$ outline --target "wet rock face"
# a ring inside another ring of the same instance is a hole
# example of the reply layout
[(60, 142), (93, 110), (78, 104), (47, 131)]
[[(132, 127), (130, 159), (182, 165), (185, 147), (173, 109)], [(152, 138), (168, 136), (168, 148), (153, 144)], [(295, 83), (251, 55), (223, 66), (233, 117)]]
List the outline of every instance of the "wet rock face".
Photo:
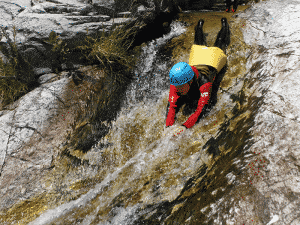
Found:
[[(238, 113), (233, 121), (240, 117), (242, 118), (232, 129), (221, 132), (207, 144), (208, 150), (220, 149), (226, 139), (225, 144), (231, 147), (230, 153), (225, 155), (215, 166), (211, 175), (207, 174), (199, 184), (194, 184), (195, 176), (186, 185), (186, 191), (181, 193), (178, 198), (170, 203), (171, 207), (167, 210), (161, 203), (160, 208), (166, 211), (141, 221), (162, 221), (166, 224), (170, 224), (175, 221), (179, 224), (283, 224), (300, 225), (299, 213), (300, 197), (300, 177), (299, 124), (300, 118), (299, 111), (300, 105), (299, 58), (300, 22), (298, 14), (300, 7), (299, 2), (274, 0), (258, 3), (237, 16), (244, 19), (236, 22), (245, 24), (243, 31), (245, 42), (251, 46), (252, 50), (248, 56), (246, 67), (248, 72), (244, 78), (242, 95), (244, 99), (240, 103)], [(232, 132), (231, 142), (225, 137)], [(222, 182), (223, 175), (227, 182)]]
[[(101, 14), (102, 11), (97, 10), (93, 5), (78, 1), (57, 1), (53, 2), (43, 1), (22, 1), (0, 1), (1, 7), (0, 20), (3, 27), (5, 27), (9, 40), (2, 35), (1, 44), (6, 46), (6, 42), (14, 40), (13, 35), (13, 25), (16, 29), (16, 42), (21, 54), (28, 59), (37, 72), (42, 68), (51, 68), (51, 62), (50, 58), (53, 57), (51, 53), (51, 46), (44, 41), (49, 38), (50, 33), (54, 31), (61, 39), (67, 43), (69, 47), (72, 47), (77, 40), (82, 40), (86, 37), (87, 29), (91, 35), (99, 31), (105, 32), (111, 29), (112, 24), (112, 19), (109, 15)], [(119, 24), (124, 23), (130, 19), (116, 19), (114, 23)], [(103, 7), (108, 7), (110, 6), (107, 2)]]
[[(300, 224), (299, 210), (300, 202), (300, 154), (299, 147), (300, 117), (299, 112), (300, 104), (299, 59), (300, 21), (299, 16), (300, 4), (296, 1), (286, 1), (272, 0), (258, 3), (237, 16), (245, 20), (236, 20), (236, 23), (245, 24), (243, 31), (245, 42), (253, 48), (247, 58), (247, 73), (242, 82), (238, 82), (236, 87), (243, 83), (244, 87), (242, 91), (230, 89), (230, 93), (236, 93), (241, 96), (240, 103), (236, 110), (236, 115), (231, 121), (236, 125), (227, 130), (225, 123), (223, 129), (205, 145), (212, 153), (224, 145), (229, 146), (230, 151), (219, 160), (211, 171), (204, 176), (200, 169), (186, 184), (184, 190), (174, 201), (152, 207), (156, 214), (145, 213), (136, 224), (154, 222), (168, 224), (268, 224), (289, 224), (296, 225)], [(198, 177), (202, 177), (202, 181), (196, 182)]]
[[(7, 32), (9, 41), (1, 32), (1, 44), (7, 47), (7, 42), (14, 40), (13, 35), (13, 25), (16, 29), (16, 40), (17, 46), (23, 56), (27, 58), (34, 68), (36, 73), (40, 72), (42, 68), (51, 68), (51, 59), (58, 57), (51, 52), (51, 46), (44, 41), (49, 38), (50, 33), (54, 31), (59, 36), (61, 40), (67, 43), (67, 47), (71, 49), (77, 46), (79, 42), (84, 40), (87, 35), (87, 29), (91, 37), (102, 32), (107, 32), (111, 30), (113, 25), (122, 24), (135, 19), (131, 18), (124, 18), (124, 15), (133, 15), (137, 16), (142, 15), (146, 12), (150, 13), (157, 10), (165, 10), (168, 5), (162, 2), (156, 1), (146, 1), (135, 4), (140, 9), (134, 8), (132, 12), (123, 13), (131, 9), (129, 1), (124, 2), (111, 0), (109, 1), (73, 1), (67, 0), (53, 1), (35, 1), (23, 0), (6, 2), (1, 0), (0, 19), (2, 27)], [(74, 52), (74, 56), (68, 60), (76, 64), (80, 64), (78, 53)]]
[[(22, 98), (11, 107), (11, 110), (1, 111), (0, 122), (1, 126), (0, 153), (0, 182), (2, 209), (12, 204), (17, 200), (29, 198), (35, 190), (42, 190), (42, 186), (39, 185), (39, 179), (43, 173), (47, 171), (51, 166), (52, 158), (55, 154), (55, 148), (59, 147), (59, 143), (63, 140), (52, 135), (49, 133), (47, 134), (42, 131), (50, 125), (50, 118), (57, 114), (59, 106), (56, 95), (62, 95), (69, 79), (65, 78), (49, 84), (45, 84), (31, 92)], [(53, 129), (60, 133), (62, 130), (53, 124)], [(56, 139), (58, 145), (52, 140)]]
[(0, 211), (6, 209), (19, 201), (28, 199), (37, 193), (45, 191), (46, 187), (40, 182), (43, 178), (52, 168), (52, 163), (64, 143), (65, 144), (67, 132), (71, 130), (71, 125), (75, 120), (77, 111), (85, 107), (85, 103), (89, 95), (82, 85), (99, 85), (101, 88), (102, 72), (96, 66), (80, 67), (78, 69), (82, 74), (80, 83), (76, 84), (72, 75), (67, 72), (62, 72), (58, 74), (49, 73), (42, 76), (39, 79), (40, 86), (24, 96), (5, 110), (0, 111), (0, 194), (1, 198)]
[[(255, 123), (251, 130), (253, 137), (254, 145), (248, 150), (252, 153), (255, 152), (261, 156), (267, 164), (260, 175), (264, 175), (264, 179), (258, 179), (253, 185), (257, 197), (261, 195), (257, 202), (261, 210), (251, 212), (252, 215), (258, 217), (260, 225), (272, 220), (278, 224), (299, 224), (300, 186), (300, 167), (299, 134), (300, 128), (299, 123), (300, 119), (299, 108), (300, 110), (299, 73), (299, 40), (300, 22), (298, 14), (300, 7), (299, 2), (293, 1), (281, 1), (276, 0), (262, 2), (256, 5), (251, 9), (239, 15), (248, 21), (248, 25), (244, 32), (245, 39), (248, 44), (261, 46), (256, 53), (250, 56), (249, 67), (253, 71), (249, 77), (252, 86), (253, 96), (260, 98), (263, 103), (254, 119)], [(240, 208), (246, 211), (245, 207)]]
[[(141, 25), (139, 30), (135, 34), (131, 35), (128, 39), (133, 40), (132, 44), (131, 49), (136, 46), (140, 45), (145, 42), (151, 41), (164, 35), (171, 31), (170, 25), (172, 21), (178, 19), (178, 15), (181, 11), (181, 8), (173, 0), (169, 0), (167, 4), (163, 4), (164, 0), (160, 3), (156, 1), (154, 7), (154, 12), (148, 12), (150, 11), (141, 5), (137, 10), (137, 20)], [(125, 29), (130, 29), (129, 28), (134, 26), (135, 20), (125, 25)]]

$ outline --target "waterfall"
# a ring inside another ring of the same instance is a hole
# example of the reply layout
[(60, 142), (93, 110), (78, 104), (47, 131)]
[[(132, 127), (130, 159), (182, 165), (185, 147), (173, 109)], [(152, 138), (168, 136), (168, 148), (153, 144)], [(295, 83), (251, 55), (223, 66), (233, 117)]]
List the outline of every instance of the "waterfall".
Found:
[[(69, 212), (77, 208), (85, 207), (86, 204), (97, 196), (105, 192), (105, 188), (113, 188), (114, 180), (118, 179), (122, 173), (132, 170), (124, 186), (128, 186), (140, 176), (145, 176), (147, 171), (152, 169), (160, 163), (161, 158), (166, 158), (171, 156), (171, 160), (176, 157), (178, 147), (176, 143), (172, 143), (167, 139), (162, 138), (161, 134), (164, 127), (165, 113), (167, 102), (169, 84), (168, 73), (171, 65), (169, 59), (159, 56), (159, 51), (167, 41), (185, 32), (186, 28), (179, 22), (173, 22), (171, 25), (171, 32), (158, 39), (152, 41), (142, 48), (142, 53), (135, 71), (135, 77), (128, 89), (121, 109), (115, 121), (113, 121), (111, 130), (107, 136), (99, 141), (99, 145), (96, 146), (87, 153), (87, 158), (95, 164), (101, 164), (102, 158), (101, 154), (104, 150), (100, 147), (102, 143), (109, 142), (113, 145), (103, 145), (108, 146), (105, 151), (119, 154), (126, 162), (122, 164), (120, 159), (119, 166), (115, 167), (113, 172), (108, 174), (106, 178), (93, 189), (76, 200), (63, 204), (52, 210), (48, 210), (30, 224), (46, 224), (57, 218), (62, 217)], [(114, 224), (127, 224), (124, 214), (128, 213), (130, 208), (122, 209), (114, 209), (118, 215), (113, 220), (119, 222)], [(104, 207), (110, 203), (113, 198), (106, 196), (101, 196), (101, 203), (98, 208)], [(119, 189), (111, 196), (114, 197), (121, 193), (123, 189)], [(176, 193), (181, 190), (183, 183), (183, 179), (177, 189)], [(131, 214), (138, 208), (138, 204), (131, 209)], [(132, 154), (127, 154), (128, 150)], [(132, 144), (131, 139), (135, 141)], [(94, 153), (97, 153), (96, 157)]]

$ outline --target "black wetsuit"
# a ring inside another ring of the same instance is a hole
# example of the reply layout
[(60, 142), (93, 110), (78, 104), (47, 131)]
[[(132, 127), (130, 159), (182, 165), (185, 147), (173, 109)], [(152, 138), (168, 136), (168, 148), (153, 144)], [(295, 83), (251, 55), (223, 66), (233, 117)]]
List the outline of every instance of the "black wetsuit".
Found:
[[(179, 92), (175, 94), (175, 87), (170, 88), (170, 94), (175, 96), (176, 106), (175, 111), (174, 108), (170, 115), (170, 101), (168, 104), (166, 111), (166, 122), (167, 126), (171, 126), (173, 123), (173, 116), (169, 116), (175, 114), (175, 119), (177, 113), (184, 104), (185, 106), (183, 112), (184, 115), (188, 115), (192, 113), (197, 109), (201, 108), (200, 113), (203, 106), (200, 106), (202, 104), (206, 107), (208, 106), (207, 103), (203, 103), (199, 104), (199, 99), (204, 98), (199, 95), (203, 92), (200, 93), (199, 89), (208, 84), (212, 85), (217, 75), (217, 69), (207, 65), (199, 65), (195, 66), (192, 66), (192, 68), (197, 75), (197, 69), (199, 73), (199, 77), (194, 76), (192, 79), (193, 81), (187, 94), (181, 96)], [(228, 36), (230, 35), (229, 28), (226, 18), (222, 18), (222, 28), (218, 34), (215, 44), (215, 46), (223, 50), (229, 45), (230, 40)], [(203, 27), (204, 21), (200, 19), (195, 29), (195, 36), (194, 45), (206, 45), (205, 37), (203, 31)], [(183, 124), (188, 128), (194, 124), (195, 120), (201, 118), (197, 116), (187, 123)], [(172, 104), (175, 104), (172, 98), (171, 99)], [(216, 91), (213, 87), (212, 90)], [(209, 97), (207, 99), (209, 102)]]

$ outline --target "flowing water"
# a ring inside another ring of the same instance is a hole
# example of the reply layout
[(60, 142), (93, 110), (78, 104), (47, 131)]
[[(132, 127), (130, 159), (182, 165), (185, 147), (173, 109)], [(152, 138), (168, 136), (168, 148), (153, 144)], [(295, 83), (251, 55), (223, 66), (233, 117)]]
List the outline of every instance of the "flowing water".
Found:
[[(168, 132), (164, 134), (165, 120), (169, 86), (168, 72), (173, 64), (171, 57), (165, 54), (163, 48), (167, 41), (186, 32), (186, 27), (181, 23), (174, 21), (171, 25), (172, 29), (170, 33), (153, 41), (142, 48), (142, 53), (135, 71), (135, 77), (125, 94), (123, 105), (109, 133), (92, 149), (86, 154), (85, 159), (89, 161), (90, 165), (100, 165), (105, 163), (109, 166), (101, 168), (107, 171), (103, 180), (85, 194), (74, 200), (47, 211), (30, 224), (46, 224), (52, 222), (56, 224), (133, 224), (141, 216), (156, 205), (166, 202), (170, 202), (180, 196), (188, 181), (200, 171), (203, 175), (207, 169), (213, 166), (214, 158), (220, 154), (214, 149), (207, 150), (205, 144), (210, 146), (214, 135), (223, 129), (226, 116), (234, 106), (233, 102), (230, 98), (230, 92), (235, 92), (242, 87), (241, 82), (236, 79), (244, 73), (232, 73), (223, 86), (223, 93), (218, 96), (218, 103), (195, 126), (176, 139), (171, 136)], [(179, 113), (176, 124), (181, 124), (188, 118)], [(226, 89), (235, 82), (236, 86), (230, 91)], [(188, 55), (181, 59), (188, 62)], [(220, 23), (220, 15), (216, 20)], [(234, 70), (242, 71), (234, 66)]]

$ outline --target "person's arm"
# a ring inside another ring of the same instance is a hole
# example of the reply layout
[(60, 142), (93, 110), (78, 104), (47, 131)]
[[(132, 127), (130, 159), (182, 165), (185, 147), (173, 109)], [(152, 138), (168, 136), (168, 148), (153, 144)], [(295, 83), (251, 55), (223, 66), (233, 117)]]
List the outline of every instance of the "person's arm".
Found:
[(177, 88), (173, 85), (170, 86), (169, 101), (169, 110), (167, 115), (166, 124), (167, 128), (168, 126), (172, 126), (174, 124), (175, 120), (176, 107), (177, 107), (176, 103), (179, 97), (177, 94), (176, 89)]
[(190, 128), (195, 124), (199, 117), (205, 104), (208, 104), (208, 102), (210, 98), (211, 86), (212, 86), (211, 82), (207, 82), (209, 83), (206, 83), (200, 87), (200, 92), (201, 96), (198, 102), (198, 106), (195, 112), (196, 113), (193, 113), (183, 125), (187, 128)]

